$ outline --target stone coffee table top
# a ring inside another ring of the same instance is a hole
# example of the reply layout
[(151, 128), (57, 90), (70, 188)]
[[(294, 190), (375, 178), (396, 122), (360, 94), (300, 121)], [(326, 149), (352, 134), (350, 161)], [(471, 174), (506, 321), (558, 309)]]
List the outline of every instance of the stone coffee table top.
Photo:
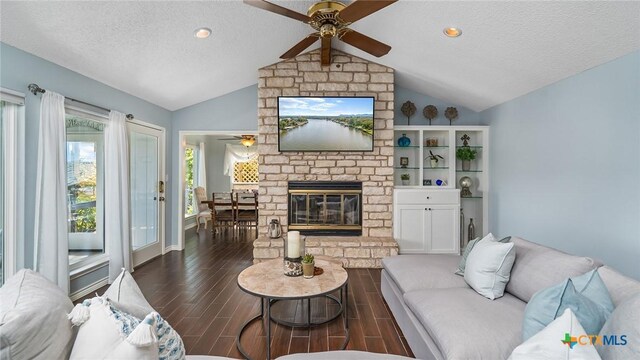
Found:
[(283, 259), (279, 258), (253, 265), (241, 272), (238, 276), (238, 284), (240, 288), (249, 293), (257, 296), (275, 299), (280, 298), (294, 299), (292, 298), (304, 298), (329, 293), (343, 286), (346, 282), (348, 278), (348, 274), (339, 262), (316, 258), (314, 266), (323, 268), (324, 273), (307, 280), (303, 276), (291, 277), (284, 275)]

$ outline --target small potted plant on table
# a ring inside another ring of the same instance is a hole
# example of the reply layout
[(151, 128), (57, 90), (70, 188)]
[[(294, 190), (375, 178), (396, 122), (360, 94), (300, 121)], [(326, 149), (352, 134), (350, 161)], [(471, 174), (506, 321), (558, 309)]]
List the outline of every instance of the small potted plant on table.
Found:
[(402, 183), (402, 185), (406, 186), (410, 184), (410, 174), (404, 173), (406, 174), (401, 174), (400, 176)]
[(303, 277), (308, 279), (313, 277), (314, 275), (314, 267), (315, 263), (313, 254), (305, 254), (302, 260), (302, 263)]
[(439, 159), (445, 160), (444, 159), (441, 155), (433, 154), (433, 153), (430, 149), (428, 157), (430, 161), (431, 167), (432, 168), (436, 168), (438, 165)]

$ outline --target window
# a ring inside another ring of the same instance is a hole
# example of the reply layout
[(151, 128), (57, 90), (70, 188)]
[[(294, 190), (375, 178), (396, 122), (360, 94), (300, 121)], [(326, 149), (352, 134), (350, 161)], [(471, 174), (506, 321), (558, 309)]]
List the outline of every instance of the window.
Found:
[(0, 285), (4, 283), (4, 266), (5, 262), (4, 255), (4, 218), (5, 208), (4, 185), (5, 174), (4, 167), (5, 167), (4, 162), (5, 154), (4, 147), (5, 143), (4, 136), (4, 111), (5, 103), (0, 101), (0, 111), (3, 115), (0, 115), (0, 254), (3, 256), (0, 256)]
[(21, 238), (18, 214), (22, 211), (20, 204), (24, 202), (18, 180), (23, 178), (25, 174), (19, 174), (19, 168), (23, 163), (22, 154), (18, 149), (19, 144), (23, 144), (24, 114), (24, 95), (3, 89), (0, 92), (0, 285), (2, 285), (7, 277), (13, 275), (16, 269), (16, 239)]
[(193, 145), (187, 145), (185, 148), (185, 217), (187, 217), (195, 214), (197, 209), (197, 205), (194, 198), (193, 190), (196, 186), (197, 178), (198, 150)]
[(234, 184), (258, 184), (258, 162), (257, 157), (256, 159), (250, 160), (246, 162), (235, 162), (233, 170), (233, 180), (232, 180)]
[(67, 147), (67, 191), (68, 211), (69, 259), (70, 265), (76, 264), (91, 256), (105, 253), (104, 228), (104, 123), (88, 117), (68, 113), (66, 117)]

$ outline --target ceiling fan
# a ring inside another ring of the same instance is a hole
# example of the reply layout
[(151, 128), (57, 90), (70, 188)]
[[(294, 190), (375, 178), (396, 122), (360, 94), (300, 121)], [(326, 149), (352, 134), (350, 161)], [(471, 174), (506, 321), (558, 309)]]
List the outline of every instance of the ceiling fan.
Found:
[(226, 140), (224, 141), (233, 140), (240, 140), (240, 143), (245, 146), (248, 147), (252, 146), (255, 142), (255, 140), (256, 140), (254, 135), (243, 135), (239, 136), (234, 136), (230, 138), (222, 138), (217, 140)]
[(351, 24), (397, 1), (398, 0), (356, 0), (347, 5), (337, 1), (326, 0), (318, 2), (311, 6), (305, 15), (297, 12), (263, 0), (243, 0), (246, 4), (304, 22), (310, 25), (315, 31), (279, 57), (283, 59), (289, 59), (295, 57), (319, 39), (321, 40), (321, 64), (325, 66), (330, 65), (331, 59), (331, 40), (335, 37), (342, 41), (377, 57), (381, 57), (389, 52), (392, 47), (349, 28)]

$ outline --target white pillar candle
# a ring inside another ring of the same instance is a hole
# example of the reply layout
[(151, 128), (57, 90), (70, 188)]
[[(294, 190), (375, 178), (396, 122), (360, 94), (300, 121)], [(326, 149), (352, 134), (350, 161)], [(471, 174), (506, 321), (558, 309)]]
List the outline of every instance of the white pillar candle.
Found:
[(297, 258), (301, 256), (300, 251), (300, 232), (298, 231), (289, 231), (288, 234), (288, 246), (287, 251), (289, 259), (290, 258)]

